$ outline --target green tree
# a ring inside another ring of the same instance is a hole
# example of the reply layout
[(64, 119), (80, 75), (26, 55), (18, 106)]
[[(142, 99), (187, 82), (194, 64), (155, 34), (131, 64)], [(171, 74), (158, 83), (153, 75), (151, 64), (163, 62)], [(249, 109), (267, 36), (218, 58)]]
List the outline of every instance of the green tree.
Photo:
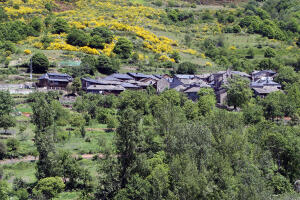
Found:
[(69, 30), (69, 26), (67, 22), (66, 20), (65, 22), (65, 20), (61, 18), (57, 18), (53, 25), (53, 28), (52, 33), (60, 34), (61, 33), (68, 32)]
[(89, 40), (89, 35), (86, 34), (83, 30), (77, 29), (73, 29), (67, 36), (67, 40), (66, 40), (68, 44), (70, 44), (74, 46), (78, 46), (82, 47), (84, 46), (88, 46)]
[(38, 36), (39, 34), (42, 30), (42, 20), (40, 18), (36, 17), (34, 17), (30, 23), (29, 25), (31, 26), (36, 33)]
[(212, 88), (201, 88), (199, 92), (198, 91), (199, 98), (198, 103), (199, 113), (201, 116), (205, 116), (208, 115), (212, 112), (215, 107), (216, 103), (216, 99), (214, 91)]
[(113, 50), (113, 52), (119, 55), (120, 57), (120, 58), (124, 59), (128, 59), (131, 55), (133, 50), (133, 45), (131, 41), (126, 38), (119, 38), (118, 41), (115, 46)]
[(79, 92), (80, 90), (81, 92), (82, 85), (81, 81), (79, 77), (77, 77), (73, 80), (72, 85), (72, 93), (74, 94)]
[(0, 142), (0, 160), (4, 159), (6, 157), (7, 149), (6, 145), (4, 143)]
[(31, 59), (32, 59), (32, 68), (34, 73), (43, 73), (47, 72), (49, 65), (50, 65), (47, 57), (42, 53), (37, 53), (33, 55)]
[(243, 107), (243, 116), (245, 124), (256, 124), (260, 122), (264, 119), (263, 113), (263, 109), (262, 106), (258, 105), (254, 103), (250, 103)]
[(49, 177), (53, 174), (53, 160), (51, 155), (54, 151), (54, 120), (55, 112), (51, 105), (51, 101), (46, 101), (45, 94), (41, 93), (35, 93), (34, 101), (31, 105), (33, 111), (32, 120), (33, 124), (36, 126), (34, 142), (38, 152), (39, 152), (39, 159), (37, 163), (37, 170), (36, 175), (38, 179)]
[(93, 37), (97, 35), (98, 36), (104, 40), (104, 42), (108, 44), (112, 42), (113, 38), (113, 33), (106, 27), (97, 27), (93, 29), (91, 33), (91, 37), (92, 35)]
[(82, 115), (80, 114), (73, 114), (73, 115), (70, 121), (70, 125), (74, 127), (80, 127), (85, 124), (85, 121)]
[(55, 167), (56, 174), (61, 177), (66, 187), (66, 189), (72, 190), (77, 189), (82, 189), (91, 192), (93, 185), (92, 187), (91, 177), (89, 173), (86, 169), (82, 168), (76, 159), (72, 157), (71, 153), (64, 151), (59, 151), (55, 157), (56, 164)]
[(102, 37), (98, 35), (95, 35), (91, 37), (89, 44), (90, 47), (94, 48), (103, 49), (105, 45), (104, 46), (105, 41)]
[(181, 74), (195, 74), (197, 70), (196, 67), (198, 66), (190, 62), (182, 62), (184, 63), (180, 63), (176, 72), (176, 73)]
[(264, 112), (264, 116), (268, 119), (272, 119), (273, 120), (277, 117), (281, 118), (282, 117), (284, 116), (284, 109), (283, 104), (286, 102), (285, 97), (286, 99), (285, 94), (284, 94), (280, 91), (276, 92), (274, 92), (270, 94), (260, 102), (263, 107)]
[(114, 60), (110, 59), (110, 58), (103, 54), (102, 54), (98, 57), (98, 61), (96, 67), (100, 73), (107, 74), (109, 75), (110, 74), (117, 72), (120, 66), (119, 66), (120, 64)]
[(0, 128), (4, 128), (5, 132), (6, 132), (9, 127), (11, 127), (15, 126), (15, 119), (11, 114), (13, 110), (15, 103), (13, 99), (8, 91), (0, 91)]
[(277, 76), (275, 77), (275, 81), (276, 81), (283, 85), (284, 87), (284, 88), (289, 84), (293, 84), (297, 82), (299, 80), (300, 76), (299, 74), (295, 72), (295, 71), (292, 67), (286, 66), (279, 68)]
[(237, 107), (241, 107), (243, 105), (247, 104), (250, 100), (252, 96), (253, 95), (249, 85), (249, 81), (240, 77), (237, 77), (237, 76), (229, 80), (229, 84), (227, 87), (227, 99), (228, 105), (232, 106), (236, 109)]
[(1, 180), (0, 181), (0, 200), (8, 200), (9, 198), (8, 194), (9, 194), (8, 190), (8, 186), (7, 183)]
[(117, 154), (119, 155), (118, 160), (120, 164), (121, 169), (120, 170), (120, 178), (121, 188), (125, 188), (128, 181), (132, 174), (131, 171), (134, 170), (135, 164), (138, 154), (139, 149), (142, 148), (141, 143), (141, 133), (139, 127), (140, 115), (136, 111), (131, 108), (129, 108), (122, 111), (120, 120), (120, 124), (116, 132), (116, 142)]
[(62, 192), (65, 187), (65, 185), (60, 177), (47, 177), (49, 178), (44, 178), (38, 181), (37, 185), (34, 187), (33, 192), (34, 195), (39, 198), (44, 197), (47, 199), (51, 199), (61, 192)]

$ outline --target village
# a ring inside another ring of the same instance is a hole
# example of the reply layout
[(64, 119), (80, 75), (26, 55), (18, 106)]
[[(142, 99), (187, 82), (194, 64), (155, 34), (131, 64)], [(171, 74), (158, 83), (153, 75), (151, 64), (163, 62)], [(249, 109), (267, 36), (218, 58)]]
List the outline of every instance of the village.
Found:
[[(273, 80), (276, 75), (276, 72), (269, 70), (255, 71), (250, 74), (244, 72), (227, 70), (214, 73), (208, 73), (196, 75), (180, 74), (176, 74), (172, 76), (166, 74), (162, 75), (152, 74), (154, 75), (149, 75), (141, 73), (134, 73), (130, 72), (125, 74), (115, 73), (103, 78), (91, 79), (93, 78), (81, 78), (82, 90), (88, 93), (100, 94), (104, 95), (111, 94), (117, 95), (126, 90), (144, 90), (150, 86), (156, 89), (157, 94), (159, 94), (165, 90), (169, 89), (173, 89), (179, 92), (185, 93), (190, 100), (197, 101), (199, 92), (201, 88), (212, 88), (215, 92), (217, 103), (220, 105), (226, 105), (226, 85), (228, 85), (228, 80), (235, 76), (239, 76), (243, 78), (248, 79), (250, 83), (250, 87), (253, 91), (255, 96), (258, 96), (263, 98), (271, 92), (279, 91), (281, 89), (281, 85)], [(69, 74), (53, 73), (46, 73), (38, 78), (38, 81), (34, 83), (14, 84), (0, 84), (0, 90), (9, 90), (11, 94), (28, 94), (37, 91), (47, 91), (52, 90), (67, 91), (68, 86), (72, 84), (73, 79)]]

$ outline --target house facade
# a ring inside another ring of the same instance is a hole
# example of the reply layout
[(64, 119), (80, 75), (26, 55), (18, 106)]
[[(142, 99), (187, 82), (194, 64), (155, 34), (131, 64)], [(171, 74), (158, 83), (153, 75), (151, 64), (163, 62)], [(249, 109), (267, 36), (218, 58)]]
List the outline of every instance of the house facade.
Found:
[(69, 84), (70, 83), (74, 80), (73, 79), (70, 75), (66, 74), (52, 73), (47, 73), (39, 77), (37, 85), (39, 87), (46, 87), (47, 89), (64, 90), (66, 89)]

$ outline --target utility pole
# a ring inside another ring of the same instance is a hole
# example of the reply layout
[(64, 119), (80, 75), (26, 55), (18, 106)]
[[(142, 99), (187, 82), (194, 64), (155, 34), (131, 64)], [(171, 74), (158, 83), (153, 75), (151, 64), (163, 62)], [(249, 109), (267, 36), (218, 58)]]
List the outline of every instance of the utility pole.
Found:
[(30, 80), (32, 80), (32, 57), (30, 60)]

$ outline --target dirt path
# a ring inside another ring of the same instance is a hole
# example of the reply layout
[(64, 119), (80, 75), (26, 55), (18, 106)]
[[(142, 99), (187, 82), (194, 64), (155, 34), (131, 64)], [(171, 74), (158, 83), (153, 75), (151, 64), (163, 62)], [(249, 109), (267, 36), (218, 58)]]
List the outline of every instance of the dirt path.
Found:
[[(33, 162), (38, 160), (38, 157), (30, 156), (25, 156), (27, 157), (12, 159), (8, 159), (2, 160), (0, 161), (0, 165), (11, 164), (13, 164), (21, 162)], [(84, 159), (91, 159), (96, 155), (98, 154), (81, 154), (83, 155), (73, 155), (73, 157), (77, 157), (81, 156)], [(104, 154), (99, 154), (98, 153), (99, 158), (103, 158), (104, 156)]]

